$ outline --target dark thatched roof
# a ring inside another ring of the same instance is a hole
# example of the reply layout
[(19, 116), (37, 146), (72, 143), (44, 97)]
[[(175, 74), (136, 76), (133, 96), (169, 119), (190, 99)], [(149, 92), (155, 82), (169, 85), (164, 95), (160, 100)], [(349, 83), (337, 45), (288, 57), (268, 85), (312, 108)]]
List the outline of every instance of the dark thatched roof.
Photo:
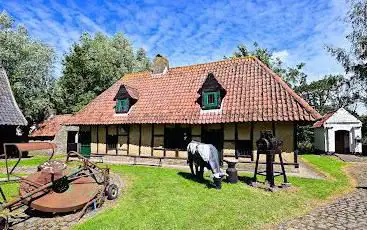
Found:
[(18, 106), (13, 95), (11, 88), (5, 69), (0, 65), (0, 125), (27, 125), (27, 122), (21, 111)]

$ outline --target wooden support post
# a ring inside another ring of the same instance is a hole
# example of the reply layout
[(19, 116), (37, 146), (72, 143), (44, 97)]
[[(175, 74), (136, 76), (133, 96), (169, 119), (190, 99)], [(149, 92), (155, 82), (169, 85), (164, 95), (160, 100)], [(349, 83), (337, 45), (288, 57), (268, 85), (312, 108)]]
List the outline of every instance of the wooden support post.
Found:
[(142, 132), (141, 134), (142, 130), (142, 126), (143, 125), (139, 124), (139, 157), (141, 154), (141, 144)]
[(152, 129), (151, 134), (151, 156), (153, 156), (153, 153), (154, 149), (153, 151), (154, 145), (154, 124), (152, 124), (152, 126), (151, 131)]
[(239, 124), (235, 123), (235, 158), (238, 159), (238, 151), (237, 153), (238, 147), (238, 125)]
[(97, 139), (97, 155), (99, 152), (99, 125), (97, 125), (97, 135), (96, 133)]
[(251, 161), (255, 160), (254, 159), (253, 153), (254, 149), (253, 138), (254, 140), (254, 125), (252, 121), (250, 124), (250, 132), (251, 148)]
[(126, 129), (128, 130), (126, 130), (127, 134), (127, 155), (129, 155), (129, 151), (130, 137), (130, 125), (128, 125)]
[(105, 150), (106, 148), (105, 152), (107, 155), (108, 151), (108, 145), (107, 141), (108, 137), (107, 139), (108, 135), (108, 128), (106, 124), (105, 127)]
[(163, 149), (164, 157), (166, 157), (166, 153), (165, 138), (165, 134), (166, 124), (164, 124), (163, 131)]
[(117, 137), (116, 150), (116, 155), (118, 155), (118, 151), (119, 139), (119, 125), (116, 125), (116, 133)]
[(221, 136), (220, 140), (221, 144), (220, 142), (221, 150), (220, 149), (221, 153), (220, 165), (223, 166), (223, 160), (224, 156), (223, 158), (224, 152), (223, 150), (224, 146), (224, 123), (222, 123), (221, 126), (220, 132)]

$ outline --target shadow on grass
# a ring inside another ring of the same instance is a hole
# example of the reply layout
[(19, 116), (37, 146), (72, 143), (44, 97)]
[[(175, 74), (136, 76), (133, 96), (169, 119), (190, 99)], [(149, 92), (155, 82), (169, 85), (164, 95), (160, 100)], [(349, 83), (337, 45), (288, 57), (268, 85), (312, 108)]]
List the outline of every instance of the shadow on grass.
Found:
[(193, 181), (197, 183), (204, 184), (208, 189), (215, 188), (217, 187), (213, 184), (213, 182), (204, 178), (202, 178), (202, 179), (195, 176), (190, 173), (184, 172), (178, 172), (177, 174), (185, 179)]
[(239, 182), (241, 182), (251, 186), (251, 185), (253, 181), (253, 177), (247, 176), (238, 176)]

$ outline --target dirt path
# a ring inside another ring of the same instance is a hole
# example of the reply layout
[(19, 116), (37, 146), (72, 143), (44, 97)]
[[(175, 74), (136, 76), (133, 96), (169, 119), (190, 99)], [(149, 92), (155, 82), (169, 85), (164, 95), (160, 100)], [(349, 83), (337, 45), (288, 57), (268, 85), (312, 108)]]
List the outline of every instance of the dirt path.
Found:
[(336, 200), (331, 203), (312, 211), (306, 215), (288, 222), (282, 223), (277, 229), (352, 229), (367, 229), (367, 162), (361, 163), (354, 163), (350, 171), (357, 181), (358, 184), (357, 189), (343, 197)]

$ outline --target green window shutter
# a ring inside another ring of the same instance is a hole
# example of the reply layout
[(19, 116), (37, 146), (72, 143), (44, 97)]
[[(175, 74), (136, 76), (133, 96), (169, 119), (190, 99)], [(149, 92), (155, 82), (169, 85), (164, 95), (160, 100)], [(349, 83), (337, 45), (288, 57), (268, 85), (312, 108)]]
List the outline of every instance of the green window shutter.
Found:
[(124, 112), (128, 112), (129, 108), (129, 99), (125, 98), (127, 99), (123, 99), (122, 102), (122, 111)]
[(129, 108), (129, 99), (127, 98), (123, 99), (118, 99), (116, 103), (115, 109), (116, 113), (124, 113), (128, 112)]
[(203, 109), (215, 109), (219, 107), (220, 92), (204, 92), (203, 95)]

